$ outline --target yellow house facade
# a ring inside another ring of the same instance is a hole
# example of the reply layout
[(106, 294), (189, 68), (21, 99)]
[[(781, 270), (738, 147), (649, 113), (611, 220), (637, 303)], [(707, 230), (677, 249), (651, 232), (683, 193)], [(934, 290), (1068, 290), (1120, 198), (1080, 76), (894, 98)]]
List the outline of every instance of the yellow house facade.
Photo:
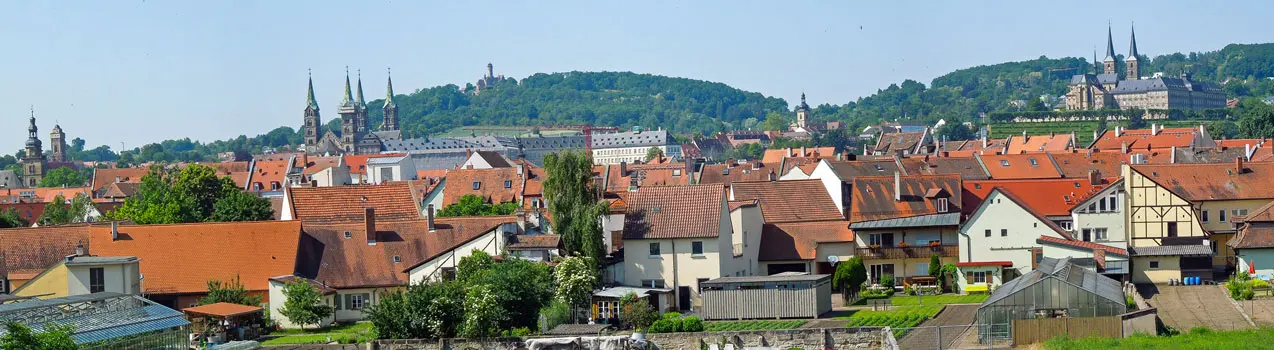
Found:
[(135, 257), (104, 257), (78, 255), (68, 257), (62, 262), (49, 268), (14, 290), (11, 294), (17, 296), (45, 298), (57, 298), (101, 292), (111, 292), (127, 294), (140, 294), (140, 284), (139, 260)]

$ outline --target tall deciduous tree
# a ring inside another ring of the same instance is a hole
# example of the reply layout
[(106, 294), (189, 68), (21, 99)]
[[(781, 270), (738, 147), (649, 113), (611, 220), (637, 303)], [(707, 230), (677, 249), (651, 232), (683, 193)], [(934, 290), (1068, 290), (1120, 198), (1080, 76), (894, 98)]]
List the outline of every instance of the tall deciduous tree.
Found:
[(51, 170), (45, 173), (39, 184), (39, 187), (81, 187), (86, 185), (87, 178), (77, 171), (69, 167), (62, 166)]
[(283, 293), (286, 299), (279, 312), (291, 322), (304, 328), (305, 325), (317, 324), (333, 313), (333, 307), (322, 304), (322, 294), (308, 282), (301, 280), (297, 280), (287, 284), (284, 288)]
[(600, 219), (601, 215), (606, 214), (606, 203), (600, 199), (600, 192), (592, 183), (593, 169), (591, 157), (582, 152), (569, 151), (547, 155), (544, 161), (547, 178), (543, 184), (543, 190), (552, 218), (552, 230), (561, 236), (568, 254), (590, 257), (593, 263), (598, 263), (605, 257), (605, 247)]
[(0, 212), (0, 228), (8, 228), (25, 227), (31, 224), (23, 219), (15, 208), (8, 208)]
[(89, 212), (92, 208), (91, 198), (90, 200), (87, 195), (78, 192), (75, 197), (68, 203), (64, 196), (60, 194), (56, 195), (54, 199), (45, 206), (44, 211), (36, 221), (41, 225), (62, 225), (87, 221)]
[(556, 283), (555, 296), (569, 305), (575, 310), (583, 308), (587, 308), (597, 281), (597, 276), (592, 262), (588, 261), (589, 257), (573, 256), (565, 259), (557, 266), (554, 272), (554, 279)]
[(273, 209), (268, 199), (262, 198), (237, 188), (230, 188), (225, 190), (224, 195), (214, 203), (212, 214), (206, 221), (219, 222), (256, 221), (272, 220), (273, 216)]
[(664, 152), (660, 148), (656, 147), (650, 147), (647, 151), (645, 157), (645, 162), (649, 162), (660, 157), (664, 156)]
[(466, 194), (460, 198), (457, 202), (445, 207), (436, 214), (440, 217), (484, 216), (501, 215), (509, 215), (514, 213), (518, 207), (517, 203), (511, 202), (507, 203), (493, 204), (489, 203), (481, 196), (470, 194)]
[(501, 324), (508, 316), (504, 311), (495, 295), (493, 286), (481, 284), (476, 286), (470, 287), (464, 298), (464, 321), (460, 328), (460, 335), (469, 338), (482, 338), (495, 336), (499, 334)]
[(379, 337), (394, 339), (423, 338), (434, 339), (456, 337), (459, 327), (464, 321), (464, 303), (466, 296), (466, 286), (457, 281), (414, 284), (407, 287), (405, 291), (395, 291), (381, 297), (380, 301), (363, 310)]
[(1263, 138), (1274, 137), (1274, 106), (1266, 104), (1256, 99), (1248, 99), (1240, 102), (1239, 111), (1239, 136), (1246, 138)]
[(272, 217), (272, 210), (267, 199), (259, 198), (238, 188), (228, 177), (218, 177), (213, 168), (197, 164), (192, 164), (174, 172), (157, 167), (152, 167), (150, 172), (142, 178), (141, 185), (137, 194), (127, 199), (123, 205), (110, 215), (111, 220), (129, 220), (141, 224), (164, 224), (206, 221), (248, 221), (267, 220)]
[(766, 131), (779, 131), (786, 130), (791, 124), (783, 114), (776, 112), (769, 112), (766, 117), (761, 126)]
[(457, 280), (462, 281), (469, 281), (477, 276), (479, 276), (492, 268), (495, 264), (495, 260), (487, 253), (483, 251), (475, 249), (468, 256), (461, 258), (457, 266)]

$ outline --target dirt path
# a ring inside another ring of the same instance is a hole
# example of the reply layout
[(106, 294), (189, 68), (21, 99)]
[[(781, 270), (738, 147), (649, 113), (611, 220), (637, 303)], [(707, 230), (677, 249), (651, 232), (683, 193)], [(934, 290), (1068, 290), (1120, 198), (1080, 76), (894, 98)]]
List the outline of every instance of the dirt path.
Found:
[[(979, 304), (949, 304), (934, 318), (921, 323), (918, 328), (913, 329), (901, 338), (899, 344), (901, 349), (938, 349), (939, 342), (938, 337), (940, 332), (942, 348), (948, 348), (967, 330), (969, 325), (974, 323)], [(941, 332), (938, 331), (941, 326)]]
[(1182, 332), (1186, 332), (1195, 327), (1206, 327), (1215, 330), (1251, 329), (1251, 325), (1230, 299), (1225, 289), (1220, 286), (1183, 286), (1139, 285), (1137, 290), (1151, 306), (1158, 309), (1158, 315), (1165, 325), (1172, 327)]

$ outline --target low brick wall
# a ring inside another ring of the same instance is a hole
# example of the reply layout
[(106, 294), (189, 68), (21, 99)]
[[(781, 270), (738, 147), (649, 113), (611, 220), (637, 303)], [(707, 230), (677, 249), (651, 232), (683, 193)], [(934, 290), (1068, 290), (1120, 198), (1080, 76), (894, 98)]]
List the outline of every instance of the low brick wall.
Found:
[[(717, 344), (722, 348), (727, 344), (733, 344), (735, 348), (752, 347), (823, 349), (858, 349), (879, 348), (884, 342), (886, 332), (879, 328), (861, 328), (798, 329), (761, 331), (674, 333), (647, 334), (647, 340), (653, 349), (699, 349), (704, 344)], [(457, 350), (462, 349), (485, 350), (516, 350), (529, 349), (529, 340), (516, 338), (497, 338), (480, 340), (458, 339), (427, 340), (423, 339), (393, 340), (378, 340), (374, 348), (384, 350)], [(550, 347), (556, 349), (600, 350), (603, 343), (613, 346), (618, 345), (628, 348), (635, 348), (626, 335), (606, 337), (565, 337), (565, 339), (578, 339), (574, 344)]]

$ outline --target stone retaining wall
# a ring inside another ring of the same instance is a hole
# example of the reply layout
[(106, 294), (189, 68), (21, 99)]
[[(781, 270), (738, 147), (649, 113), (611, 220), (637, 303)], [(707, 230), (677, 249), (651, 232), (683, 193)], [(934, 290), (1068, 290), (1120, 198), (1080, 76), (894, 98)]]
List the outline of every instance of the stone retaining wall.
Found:
[[(649, 349), (700, 349), (702, 345), (717, 344), (721, 349), (726, 344), (733, 344), (735, 348), (752, 347), (770, 347), (780, 349), (796, 348), (813, 349), (859, 349), (878, 348), (884, 344), (887, 331), (873, 327), (859, 328), (797, 329), (761, 331), (674, 333), (647, 334)], [(605, 337), (591, 337), (537, 338), (526, 339), (514, 338), (501, 338), (474, 340), (464, 339), (449, 339), (433, 340), (419, 339), (397, 340), (380, 340), (375, 343), (375, 348), (383, 350), (459, 350), (463, 349), (486, 350), (556, 349), (569, 350), (595, 350), (620, 348), (641, 349), (640, 345), (628, 339), (628, 335)], [(556, 341), (564, 344), (548, 346), (541, 344)]]

